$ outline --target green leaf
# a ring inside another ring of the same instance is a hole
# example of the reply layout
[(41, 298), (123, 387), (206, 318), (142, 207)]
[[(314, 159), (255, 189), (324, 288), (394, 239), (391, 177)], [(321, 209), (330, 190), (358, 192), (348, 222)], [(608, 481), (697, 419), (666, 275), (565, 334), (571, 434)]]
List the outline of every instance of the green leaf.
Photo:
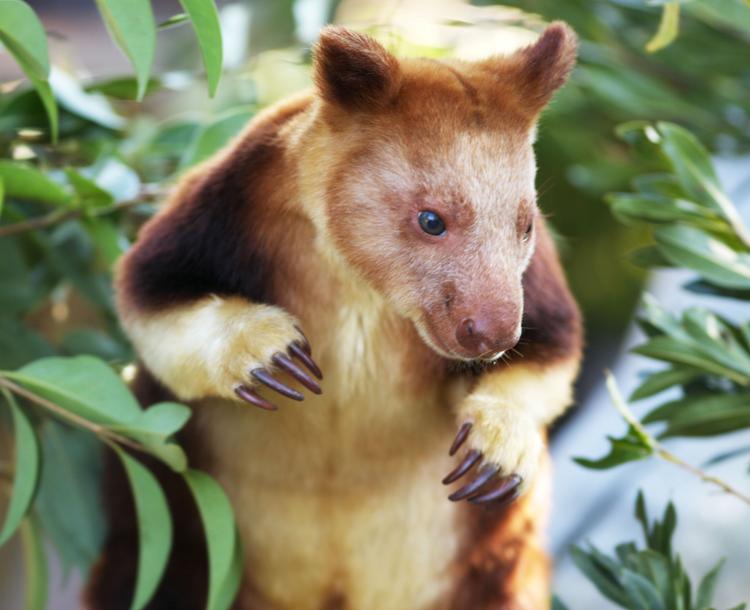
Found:
[(34, 496), (38, 481), (39, 473), (39, 447), (37, 438), (33, 428), (27, 417), (17, 404), (13, 396), (5, 390), (3, 393), (12, 414), (15, 446), (14, 467), (15, 469), (13, 487), (4, 522), (0, 531), (0, 546), (6, 543), (16, 531), (27, 512)]
[(666, 428), (659, 436), (663, 438), (682, 436), (696, 437), (723, 434), (750, 427), (750, 394), (707, 394), (696, 396), (689, 396), (663, 404), (650, 412), (643, 419), (643, 423), (666, 422)]
[(208, 552), (209, 584), (207, 610), (226, 610), (219, 603), (223, 588), (231, 572), (234, 555), (235, 539), (236, 538), (233, 513), (230, 502), (219, 484), (206, 474), (195, 470), (188, 470), (183, 475), (190, 488), (201, 515)]
[(727, 288), (740, 289), (750, 289), (750, 255), (738, 252), (722, 241), (699, 229), (682, 225), (658, 226), (653, 233), (660, 251), (674, 265), (691, 269), (699, 273), (705, 280)]
[(143, 411), (124, 383), (107, 364), (92, 356), (82, 355), (68, 358), (61, 357), (45, 358), (31, 363), (14, 372), (6, 372), (6, 376), (17, 381), (36, 393), (78, 416), (107, 427), (112, 430), (126, 431), (129, 436), (140, 443), (150, 452), (179, 473), (187, 467), (186, 456), (181, 448), (167, 439), (164, 430), (175, 431), (185, 423), (189, 409), (172, 403), (165, 403), (166, 407), (158, 405), (156, 416)]
[[(84, 87), (87, 93), (100, 93), (108, 97), (121, 100), (130, 100), (135, 98), (138, 94), (138, 80), (129, 76), (125, 76), (97, 81)], [(146, 85), (145, 96), (163, 87), (161, 80), (152, 76), (148, 81)]]
[(646, 268), (662, 268), (674, 266), (662, 253), (656, 246), (651, 245), (638, 248), (630, 252), (628, 256), (631, 263), (639, 267)]
[(145, 94), (147, 84), (154, 56), (156, 40), (156, 25), (149, 0), (95, 0), (111, 36), (130, 60), (135, 70), (138, 83), (138, 90), (137, 99), (141, 100)]
[(47, 41), (43, 26), (30, 6), (25, 2), (18, 0), (0, 0), (0, 41), (15, 59), (34, 86), (43, 104), (49, 119), (53, 142), (57, 138), (58, 124), (58, 118), (57, 109), (47, 80), (50, 70)]
[(579, 457), (574, 458), (574, 462), (584, 467), (598, 470), (612, 468), (633, 461), (644, 459), (652, 455), (653, 450), (633, 427), (629, 426), (625, 435), (621, 438), (617, 438), (610, 436), (607, 437), (610, 442), (610, 450), (608, 454), (597, 460)]
[(680, 2), (674, 1), (664, 5), (658, 29), (655, 35), (646, 45), (646, 52), (653, 53), (670, 45), (677, 37), (679, 30), (679, 24)]
[(241, 544), (241, 540), (238, 533), (235, 528), (235, 537), (234, 550), (231, 565), (228, 573), (217, 598), (215, 606), (216, 610), (230, 610), (235, 599), (241, 583), (243, 571), (243, 557)]
[(87, 231), (91, 237), (99, 255), (101, 265), (106, 269), (110, 269), (127, 249), (128, 243), (111, 218), (103, 217), (89, 219), (83, 223)]
[(25, 610), (44, 610), (47, 604), (48, 590), (48, 568), (40, 526), (37, 519), (32, 515), (24, 520), (21, 526), (21, 539), (23, 554), (25, 589)]
[(70, 112), (87, 121), (111, 130), (118, 130), (124, 128), (126, 123), (125, 119), (116, 113), (110, 103), (103, 95), (93, 92), (86, 92), (81, 86), (78, 80), (66, 72), (53, 67), (50, 79), (50, 85), (61, 106)]
[(32, 391), (68, 410), (95, 423), (104, 424), (129, 423), (137, 420), (141, 415), (141, 408), (124, 383), (107, 364), (94, 357), (83, 355), (69, 358), (58, 357), (44, 358), (31, 363), (14, 372), (9, 372), (5, 375), (19, 382)]
[(0, 221), (2, 218), (3, 209), (4, 205), (5, 191), (4, 182), (2, 178), (0, 176)]
[(710, 610), (719, 574), (726, 560), (722, 559), (704, 576), (699, 585), (697, 592), (695, 606), (695, 610)]
[(52, 418), (44, 418), (39, 430), (44, 465), (34, 506), (46, 536), (54, 545), (63, 567), (63, 577), (73, 568), (78, 569), (85, 578), (90, 568), (100, 555), (107, 528), (106, 519), (101, 506), (101, 484), (104, 471), (102, 445), (90, 432), (70, 427)]
[(578, 547), (572, 547), (571, 552), (571, 558), (576, 566), (605, 597), (625, 608), (628, 608), (628, 601), (618, 580), (620, 570), (619, 566), (615, 565), (592, 547), (588, 552)]
[(72, 203), (72, 195), (62, 186), (40, 171), (27, 164), (5, 160), (0, 160), (0, 178), (3, 182), (6, 196), (20, 199), (52, 204), (63, 207)]
[(109, 192), (101, 188), (92, 180), (82, 174), (74, 168), (65, 168), (64, 171), (78, 198), (78, 202), (82, 207), (87, 208), (105, 207), (114, 203), (114, 199)]
[(222, 36), (218, 14), (213, 0), (180, 0), (181, 4), (189, 16), (196, 34), (200, 48), (207, 77), (210, 97), (214, 95), (221, 75), (222, 67)]
[(113, 446), (125, 469), (134, 498), (139, 534), (138, 565), (134, 595), (130, 606), (131, 610), (139, 610), (145, 607), (153, 595), (164, 573), (172, 544), (172, 523), (165, 496), (153, 474), (137, 460), (126, 453), (118, 447)]
[(638, 401), (657, 394), (675, 385), (684, 385), (700, 377), (703, 373), (696, 369), (689, 368), (682, 366), (676, 366), (648, 375), (645, 379), (630, 396), (630, 401)]
[(183, 169), (196, 164), (208, 158), (221, 148), (232, 138), (238, 135), (252, 116), (251, 112), (241, 110), (230, 113), (199, 130), (183, 157), (181, 164)]
[(563, 601), (556, 596), (554, 596), (552, 602), (552, 606), (551, 610), (569, 610), (569, 609)]
[(168, 29), (175, 26), (184, 24), (188, 22), (190, 18), (186, 13), (178, 13), (159, 23), (156, 27), (160, 30)]

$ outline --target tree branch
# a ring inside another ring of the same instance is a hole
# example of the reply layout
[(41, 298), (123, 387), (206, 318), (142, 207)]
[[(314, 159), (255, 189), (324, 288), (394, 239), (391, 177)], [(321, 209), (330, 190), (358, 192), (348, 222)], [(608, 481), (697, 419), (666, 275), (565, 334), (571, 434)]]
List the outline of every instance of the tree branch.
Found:
[(4, 387), (15, 394), (24, 398), (50, 411), (59, 417), (90, 431), (99, 436), (139, 451), (149, 453), (148, 449), (135, 441), (111, 431), (107, 427), (97, 424), (70, 412), (56, 404), (40, 396), (5, 378), (0, 377), (0, 387)]
[(79, 208), (67, 210), (57, 210), (45, 215), (0, 227), (0, 238), (15, 235), (34, 230), (46, 228), (69, 220), (88, 216), (99, 217), (128, 209), (144, 203), (155, 201), (164, 195), (163, 191), (154, 187), (144, 187), (135, 198), (122, 201), (107, 207), (89, 209)]
[(717, 486), (725, 492), (734, 496), (750, 506), (750, 497), (722, 480), (687, 462), (670, 451), (649, 433), (629, 408), (621, 394), (613, 374), (609, 371), (605, 371), (606, 384), (614, 404), (625, 420), (631, 425), (650, 447), (656, 456), (679, 467), (697, 477), (704, 482)]

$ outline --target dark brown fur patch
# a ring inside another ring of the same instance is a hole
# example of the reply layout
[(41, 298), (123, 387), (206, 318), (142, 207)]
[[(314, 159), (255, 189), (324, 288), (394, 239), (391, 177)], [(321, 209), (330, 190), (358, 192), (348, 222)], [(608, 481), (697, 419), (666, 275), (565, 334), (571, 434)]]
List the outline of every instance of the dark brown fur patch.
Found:
[(325, 100), (350, 110), (371, 111), (382, 107), (395, 96), (400, 84), (400, 69), (398, 60), (372, 38), (341, 27), (327, 27), (322, 31), (315, 49), (315, 59), (314, 76), (316, 83)]
[(242, 296), (252, 301), (268, 302), (273, 266), (273, 238), (284, 230), (272, 230), (271, 224), (278, 224), (284, 210), (269, 210), (275, 201), (274, 191), (282, 188), (283, 182), (272, 183), (276, 173), (283, 173), (286, 181), (293, 179), (282, 168), (283, 145), (277, 136), (279, 119), (261, 123), (244, 134), (241, 140), (218, 160), (190, 175), (166, 209), (143, 227), (137, 243), (124, 258), (120, 269), (118, 289), (124, 307), (133, 306), (145, 310), (155, 310), (177, 303), (190, 301), (209, 294)]
[(524, 312), (522, 324), (523, 329), (521, 339), (515, 350), (525, 359), (542, 363), (552, 362), (563, 359), (579, 357), (582, 347), (582, 325), (580, 312), (567, 285), (564, 273), (559, 262), (554, 243), (542, 219), (538, 217), (535, 228), (538, 232), (535, 254), (523, 277), (524, 297)]

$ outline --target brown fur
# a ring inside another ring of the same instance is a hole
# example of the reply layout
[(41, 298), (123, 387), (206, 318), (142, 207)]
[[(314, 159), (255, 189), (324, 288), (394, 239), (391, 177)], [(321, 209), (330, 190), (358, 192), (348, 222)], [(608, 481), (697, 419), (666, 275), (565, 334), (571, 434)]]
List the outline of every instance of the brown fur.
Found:
[[(450, 463), (445, 453), (455, 430), (451, 407), (462, 417), (483, 404), (465, 405), (475, 388), (495, 394), (499, 405), (512, 399), (502, 382), (516, 373), (538, 386), (560, 366), (571, 368), (580, 356), (580, 319), (534, 197), (530, 131), (536, 115), (573, 66), (574, 41), (568, 28), (551, 25), (537, 44), (512, 56), (474, 64), (395, 59), (373, 40), (338, 28), (326, 29), (316, 50), (316, 91), (264, 112), (223, 152), (185, 177), (166, 208), (147, 225), (117, 272), (118, 305), (126, 327), (143, 341), (152, 328), (162, 329), (155, 350), (167, 352), (172, 320), (158, 322), (164, 312), (186, 319), (215, 296), (228, 313), (262, 303), (292, 314), (303, 327), (326, 374), (323, 396), (298, 407), (283, 401), (280, 412), (269, 415), (207, 396), (195, 401), (194, 416), (181, 439), (192, 465), (213, 474), (225, 487), (240, 518), (252, 513), (245, 494), (258, 487), (264, 470), (253, 471), (255, 488), (242, 486), (245, 454), (234, 455), (257, 443), (261, 457), (280, 467), (273, 482), (328, 508), (321, 516), (348, 508), (369, 526), (362, 503), (381, 496), (389, 502), (390, 487), (428, 465), (436, 486), (412, 492), (428, 496), (436, 490)], [(444, 538), (457, 538), (457, 551), (446, 559), (445, 583), (424, 583), (434, 593), (424, 610), (538, 610), (547, 604), (548, 561), (542, 550), (549, 477), (543, 453), (541, 471), (520, 501), (502, 513), (486, 513), (472, 506), (457, 508)], [(205, 596), (205, 550), (192, 501), (177, 477), (149, 461), (166, 488), (175, 520), (175, 551), (164, 581), (149, 608), (200, 608)], [(113, 463), (106, 492), (112, 526), (103, 557), (92, 578), (87, 599), (89, 607), (111, 610), (126, 606), (134, 572), (136, 528), (125, 480)], [(467, 316), (485, 316), (495, 332), (511, 337), (523, 312), (522, 339), (508, 363), (485, 363), (476, 379), (454, 361), (474, 359), (454, 345), (455, 328)], [(311, 579), (303, 607), (318, 610), (357, 610), (361, 576), (336, 567), (320, 582), (307, 573), (287, 573), (287, 589), (304, 577)], [(283, 604), (262, 558), (248, 562), (236, 609), (267, 610)], [(425, 234), (414, 223), (423, 208), (439, 212), (451, 229), (443, 240)], [(136, 392), (144, 405), (164, 399), (166, 390), (147, 372), (142, 372)], [(526, 415), (501, 412), (532, 433), (554, 415), (538, 404)], [(317, 563), (336, 566), (342, 540), (325, 539)], [(246, 555), (262, 548), (248, 521), (240, 522)], [(389, 411), (394, 395), (409, 408)], [(282, 548), (291, 563), (300, 559), (294, 548)], [(216, 396), (231, 397), (231, 387), (217, 389)], [(471, 443), (485, 424), (477, 418)], [(494, 438), (498, 430), (487, 428), (484, 438)], [(156, 362), (154, 354), (142, 353), (145, 362)], [(278, 505), (293, 512), (293, 502)]]

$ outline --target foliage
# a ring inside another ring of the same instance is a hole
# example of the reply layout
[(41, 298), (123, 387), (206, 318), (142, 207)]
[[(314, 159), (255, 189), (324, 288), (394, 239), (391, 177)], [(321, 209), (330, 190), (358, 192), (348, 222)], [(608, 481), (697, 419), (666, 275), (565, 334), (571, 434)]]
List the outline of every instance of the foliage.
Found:
[[(704, 575), (696, 590), (692, 585), (689, 576), (685, 571), (679, 554), (673, 551), (672, 540), (677, 523), (676, 511), (672, 503), (668, 504), (661, 521), (649, 522), (643, 495), (639, 493), (636, 501), (635, 516), (642, 528), (645, 547), (640, 549), (633, 541), (617, 545), (614, 557), (606, 555), (592, 545), (585, 549), (577, 547), (572, 550), (572, 556), (576, 565), (597, 588), (602, 595), (622, 608), (644, 610), (713, 610), (712, 600), (723, 561), (719, 561), (714, 568)], [(741, 604), (731, 610), (743, 610), (746, 604)], [(559, 609), (564, 610), (564, 605), (558, 601)]]
[[(639, 176), (634, 182), (635, 193), (615, 193), (608, 198), (615, 215), (625, 222), (646, 224), (652, 231), (654, 243), (634, 253), (634, 261), (649, 267), (682, 267), (694, 272), (697, 276), (685, 286), (686, 290), (740, 300), (750, 300), (750, 236), (732, 203), (722, 190), (708, 154), (695, 137), (681, 127), (667, 123), (652, 124), (639, 122), (621, 126), (619, 133), (653, 161), (659, 171)], [(660, 424), (658, 438), (715, 436), (750, 427), (750, 320), (733, 322), (702, 307), (692, 307), (678, 315), (665, 310), (647, 294), (638, 323), (648, 339), (634, 352), (668, 365), (660, 370), (649, 372), (630, 397), (635, 402), (667, 393), (671, 398), (650, 410), (642, 419), (643, 425)], [(610, 438), (610, 454), (598, 461), (579, 459), (580, 464), (595, 468), (606, 468), (652, 455), (656, 446), (647, 433), (639, 433), (631, 424), (624, 438)]]

